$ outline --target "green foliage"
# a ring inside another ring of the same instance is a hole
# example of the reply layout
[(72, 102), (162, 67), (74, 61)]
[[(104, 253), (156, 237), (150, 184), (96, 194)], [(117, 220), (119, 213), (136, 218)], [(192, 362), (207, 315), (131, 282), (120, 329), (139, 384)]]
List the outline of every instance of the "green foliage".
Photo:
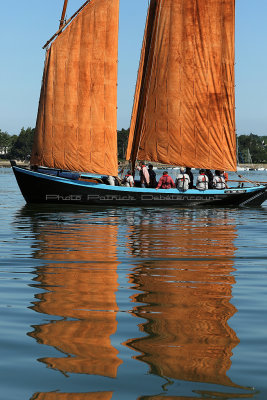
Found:
[(127, 130), (123, 129), (117, 132), (118, 153), (118, 158), (122, 160), (123, 159), (125, 159), (125, 154), (127, 146), (129, 133), (130, 129), (128, 128)]
[(249, 164), (254, 163), (267, 163), (267, 137), (261, 136), (256, 135), (251, 133), (250, 135), (242, 135), (238, 137), (238, 155), (239, 163)]
[(20, 133), (19, 136), (14, 136), (13, 138), (13, 142), (10, 151), (8, 155), (10, 160), (11, 159), (16, 159), (25, 160), (29, 158), (30, 157), (33, 143), (34, 129), (33, 129), (29, 127), (25, 130), (26, 129), (22, 128)]
[[(19, 135), (10, 136), (7, 132), (0, 131), (0, 149), (7, 149), (7, 154), (0, 155), (0, 157), (4, 158), (25, 160), (28, 159), (31, 153), (33, 143), (34, 129), (30, 127), (26, 129), (22, 128)], [(267, 136), (258, 136), (252, 133), (249, 135), (242, 135), (238, 136), (238, 157), (239, 163), (249, 164), (250, 163), (267, 163)], [(130, 128), (126, 129), (122, 129), (117, 132), (118, 158), (121, 160), (125, 159), (125, 154), (127, 146)]]
[(1, 156), (2, 158), (6, 158), (9, 151), (11, 147), (12, 143), (12, 136), (11, 136), (6, 132), (1, 131), (1, 128), (0, 131), (0, 150)]

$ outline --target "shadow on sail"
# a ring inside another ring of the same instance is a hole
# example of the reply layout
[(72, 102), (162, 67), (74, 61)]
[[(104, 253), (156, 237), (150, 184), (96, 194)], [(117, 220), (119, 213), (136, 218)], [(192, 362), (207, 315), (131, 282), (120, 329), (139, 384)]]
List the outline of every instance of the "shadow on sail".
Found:
[[(31, 220), (38, 245), (34, 253), (34, 258), (46, 261), (46, 264), (36, 268), (34, 281), (38, 283), (37, 287), (46, 290), (42, 293), (36, 294), (32, 309), (37, 312), (52, 316), (50, 322), (32, 326), (34, 331), (27, 333), (39, 343), (54, 347), (58, 352), (59, 356), (42, 358), (38, 360), (50, 368), (60, 371), (66, 376), (71, 373), (97, 375), (116, 379), (118, 367), (122, 362), (118, 357), (118, 351), (111, 343), (111, 336), (115, 334), (117, 329), (117, 312), (116, 293), (118, 289), (117, 260), (116, 252), (117, 238), (117, 228), (109, 217), (109, 224), (106, 218), (97, 217), (89, 225), (87, 221), (75, 224), (72, 213), (70, 224), (69, 214), (64, 214), (65, 221), (52, 219), (58, 218), (56, 214), (47, 216), (43, 219), (41, 214), (37, 217), (33, 212)], [(46, 400), (67, 400), (73, 398), (81, 400), (111, 400), (113, 392), (107, 391), (94, 393), (35, 393), (31, 399)], [(22, 217), (26, 216), (28, 220), (31, 210), (23, 210)]]
[[(228, 375), (231, 365), (232, 350), (240, 343), (228, 320), (238, 311), (232, 303), (232, 288), (235, 283), (233, 258), (235, 253), (234, 241), (237, 235), (234, 222), (226, 211), (203, 211), (196, 219), (193, 213), (186, 211), (177, 213), (177, 220), (168, 221), (169, 212), (158, 213), (155, 218), (140, 220), (140, 224), (132, 225), (129, 232), (129, 252), (146, 260), (133, 269), (130, 279), (134, 289), (141, 292), (133, 297), (133, 301), (139, 304), (132, 309), (134, 315), (145, 320), (139, 327), (147, 336), (126, 341), (125, 345), (139, 352), (134, 358), (148, 364), (150, 373), (166, 378), (168, 382), (175, 380), (221, 385), (238, 388)], [(159, 399), (163, 397), (151, 396), (144, 399)], [(174, 399), (183, 397), (167, 397), (163, 398)], [(212, 215), (216, 212), (216, 220)]]

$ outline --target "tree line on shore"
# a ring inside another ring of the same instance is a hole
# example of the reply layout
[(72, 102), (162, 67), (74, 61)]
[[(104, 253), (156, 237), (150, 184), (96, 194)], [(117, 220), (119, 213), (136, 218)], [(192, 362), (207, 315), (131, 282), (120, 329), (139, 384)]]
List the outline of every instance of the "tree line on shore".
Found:
[[(28, 160), (30, 157), (33, 141), (34, 133), (34, 128), (29, 127), (26, 129), (22, 128), (19, 135), (10, 135), (6, 132), (3, 132), (0, 128), (0, 158), (9, 160), (12, 159), (23, 160)], [(239, 164), (249, 164), (256, 163), (254, 164), (267, 163), (267, 136), (260, 136), (251, 133), (248, 135), (241, 135), (237, 137), (237, 159)], [(118, 157), (121, 160), (125, 159), (125, 151), (126, 151), (129, 133), (129, 128), (127, 129), (122, 129), (117, 131)]]
[[(20, 160), (24, 161), (30, 158), (33, 141), (34, 133), (35, 129), (30, 127), (26, 128), (28, 129), (22, 128), (19, 135), (10, 135), (6, 132), (3, 132), (0, 128), (0, 159), (4, 159), (9, 160), (13, 159)], [(129, 129), (122, 129), (117, 132), (118, 152), (118, 158), (122, 160), (124, 159), (124, 156), (127, 146), (129, 131)]]

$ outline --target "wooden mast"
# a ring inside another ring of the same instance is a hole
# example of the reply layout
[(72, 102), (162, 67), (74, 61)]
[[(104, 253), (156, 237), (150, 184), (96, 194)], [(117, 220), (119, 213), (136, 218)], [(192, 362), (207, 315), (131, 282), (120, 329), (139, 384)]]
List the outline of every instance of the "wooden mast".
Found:
[[(66, 21), (66, 23), (63, 22), (62, 26), (58, 30), (46, 43), (42, 48), (46, 48), (61, 32), (75, 17), (91, 0), (86, 0), (84, 4)], [(64, 10), (65, 8), (65, 4), (67, 7), (67, 4), (68, 0), (65, 0), (64, 6), (63, 9), (62, 16), (64, 15), (65, 18)], [(64, 22), (64, 17), (63, 20)], [(61, 19), (62, 21), (62, 18)]]
[(69, 0), (64, 0), (64, 3), (61, 17), (60, 22), (59, 28), (60, 30), (62, 26), (63, 26), (65, 18), (66, 12), (68, 1)]

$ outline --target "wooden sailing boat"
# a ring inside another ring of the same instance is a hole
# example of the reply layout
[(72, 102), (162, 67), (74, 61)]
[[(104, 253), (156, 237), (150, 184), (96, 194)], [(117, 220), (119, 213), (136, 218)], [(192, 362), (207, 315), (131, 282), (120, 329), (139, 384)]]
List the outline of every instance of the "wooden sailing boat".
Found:
[[(12, 166), (26, 203), (66, 203), (98, 205), (235, 205), (259, 205), (266, 199), (265, 186), (201, 191), (190, 189), (185, 193), (175, 189), (147, 189), (136, 187), (109, 186), (92, 178), (92, 174), (117, 176), (117, 163), (116, 109), (119, 0), (88, 0), (67, 23), (63, 23), (66, 4), (65, 0), (60, 29), (46, 45), (50, 46), (47, 51), (31, 164), (33, 168), (29, 170)], [(173, 165), (236, 171), (236, 156), (234, 102), (234, 26), (235, 0), (150, 0), (136, 88), (127, 153), (127, 158), (134, 166), (137, 158)]]

